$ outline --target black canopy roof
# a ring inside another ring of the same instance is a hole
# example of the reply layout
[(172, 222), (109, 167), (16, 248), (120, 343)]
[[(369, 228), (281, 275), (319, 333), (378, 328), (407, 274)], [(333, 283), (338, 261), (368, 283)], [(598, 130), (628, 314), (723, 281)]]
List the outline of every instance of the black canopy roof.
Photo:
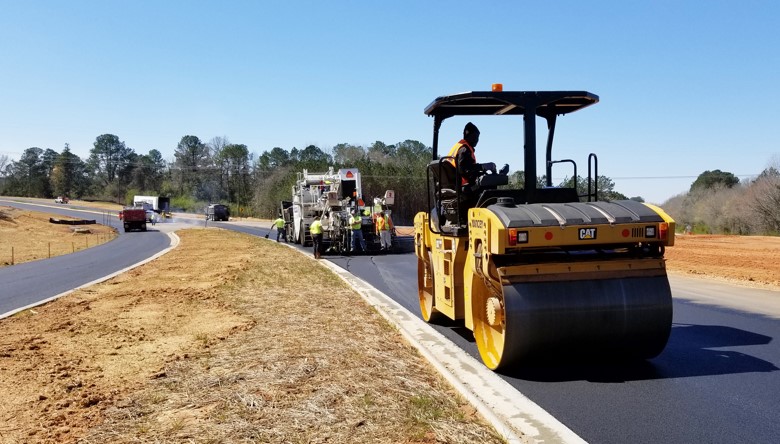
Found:
[(425, 114), (435, 117), (440, 121), (456, 115), (524, 115), (527, 108), (534, 108), (538, 116), (549, 117), (553, 115), (561, 115), (573, 112), (598, 102), (599, 96), (585, 91), (473, 91), (438, 97), (425, 108)]

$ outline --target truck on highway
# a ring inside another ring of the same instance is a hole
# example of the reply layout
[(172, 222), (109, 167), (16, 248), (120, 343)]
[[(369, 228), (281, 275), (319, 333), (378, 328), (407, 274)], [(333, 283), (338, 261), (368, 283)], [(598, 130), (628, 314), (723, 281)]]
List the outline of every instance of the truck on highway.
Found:
[(134, 230), (147, 231), (147, 215), (146, 210), (140, 207), (125, 207), (119, 214), (119, 218), (123, 221), (124, 231), (127, 232)]
[(230, 217), (230, 210), (228, 206), (221, 204), (211, 204), (206, 207), (205, 213), (206, 215), (206, 220), (219, 221), (228, 221)]
[(150, 210), (159, 214), (168, 213), (170, 210), (170, 197), (152, 196), (147, 196), (135, 195), (133, 201), (133, 206), (142, 208), (145, 210)]

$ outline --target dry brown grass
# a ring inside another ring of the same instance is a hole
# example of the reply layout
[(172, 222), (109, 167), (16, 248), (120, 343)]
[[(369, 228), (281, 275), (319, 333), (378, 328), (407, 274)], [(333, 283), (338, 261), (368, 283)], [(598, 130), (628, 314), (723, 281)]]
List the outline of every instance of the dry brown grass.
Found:
[(0, 206), (0, 267), (68, 254), (107, 242), (115, 238), (117, 234), (115, 230), (108, 226), (97, 224), (84, 225), (80, 226), (55, 224), (50, 223), (49, 218), (67, 219), (73, 219), (57, 215)]
[(274, 443), (345, 442), (360, 443), (501, 442), (500, 438), (402, 337), (341, 280), (309, 258), (274, 242), (217, 229), (192, 229), (179, 232), (183, 242), (177, 249), (124, 275), (0, 322), (0, 441), (9, 443), (36, 442), (130, 443), (145, 442), (270, 442)]

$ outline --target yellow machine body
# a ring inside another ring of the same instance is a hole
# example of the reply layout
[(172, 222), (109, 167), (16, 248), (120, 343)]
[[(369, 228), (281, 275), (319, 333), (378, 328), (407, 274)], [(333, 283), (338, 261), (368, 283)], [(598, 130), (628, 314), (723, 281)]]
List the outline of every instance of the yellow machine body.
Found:
[(468, 230), (437, 231), (427, 212), (418, 213), (415, 219), (415, 234), (420, 305), (423, 318), (430, 323), (442, 315), (454, 320), (463, 320), (465, 326), (474, 332), (478, 348), (485, 365), (492, 369), (514, 364), (536, 355), (543, 355), (562, 350), (608, 351), (648, 358), (661, 353), (667, 341), (671, 325), (671, 296), (663, 256), (664, 248), (674, 243), (674, 221), (660, 208), (632, 201), (549, 204), (494, 205), (468, 209)]
[[(647, 358), (655, 356), (664, 349), (671, 330), (672, 298), (664, 262), (665, 247), (673, 245), (675, 223), (661, 208), (630, 200), (605, 201), (606, 194), (599, 190), (598, 159), (594, 152), (588, 155), (587, 176), (581, 179), (573, 159), (554, 160), (552, 153), (558, 118), (596, 104), (600, 97), (587, 91), (505, 91), (495, 84), (490, 91), (471, 91), (438, 97), (424, 109), (433, 120), (432, 158), (426, 170), (429, 211), (418, 213), (415, 219), (416, 253), (418, 260), (418, 292), (422, 318), (429, 323), (442, 316), (461, 321), (473, 332), (484, 365), (496, 369), (527, 361), (538, 355), (567, 356), (573, 353), (603, 352)], [(439, 156), (439, 131), (444, 121), (455, 116), (501, 116), (504, 121), (521, 123), (523, 139), (517, 150), (522, 159), (523, 183), (509, 189), (508, 165), (497, 172), (493, 163), (460, 166), (457, 154)], [(547, 135), (544, 146), (545, 184), (537, 183), (537, 120), (544, 121)], [(571, 165), (571, 186), (553, 186), (554, 166)]]

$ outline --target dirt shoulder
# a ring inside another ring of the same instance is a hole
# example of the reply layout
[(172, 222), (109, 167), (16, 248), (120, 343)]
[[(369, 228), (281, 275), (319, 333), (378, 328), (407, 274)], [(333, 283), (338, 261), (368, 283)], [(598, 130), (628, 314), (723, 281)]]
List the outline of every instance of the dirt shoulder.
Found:
[(180, 246), (156, 260), (110, 280), (0, 321), (0, 436), (3, 443), (132, 442), (501, 442), (500, 438), (391, 326), (342, 281), (311, 259), (276, 243), (234, 232), (213, 228), (182, 230)]
[(68, 254), (107, 242), (115, 238), (117, 233), (110, 227), (99, 224), (77, 225), (51, 223), (49, 219), (56, 219), (66, 221), (75, 219), (47, 213), (23, 210), (11, 207), (0, 206), (0, 267)]
[(677, 235), (675, 239), (675, 245), (666, 250), (667, 266), (672, 273), (715, 280), (743, 286), (780, 291), (780, 237), (762, 236), (691, 235)]

